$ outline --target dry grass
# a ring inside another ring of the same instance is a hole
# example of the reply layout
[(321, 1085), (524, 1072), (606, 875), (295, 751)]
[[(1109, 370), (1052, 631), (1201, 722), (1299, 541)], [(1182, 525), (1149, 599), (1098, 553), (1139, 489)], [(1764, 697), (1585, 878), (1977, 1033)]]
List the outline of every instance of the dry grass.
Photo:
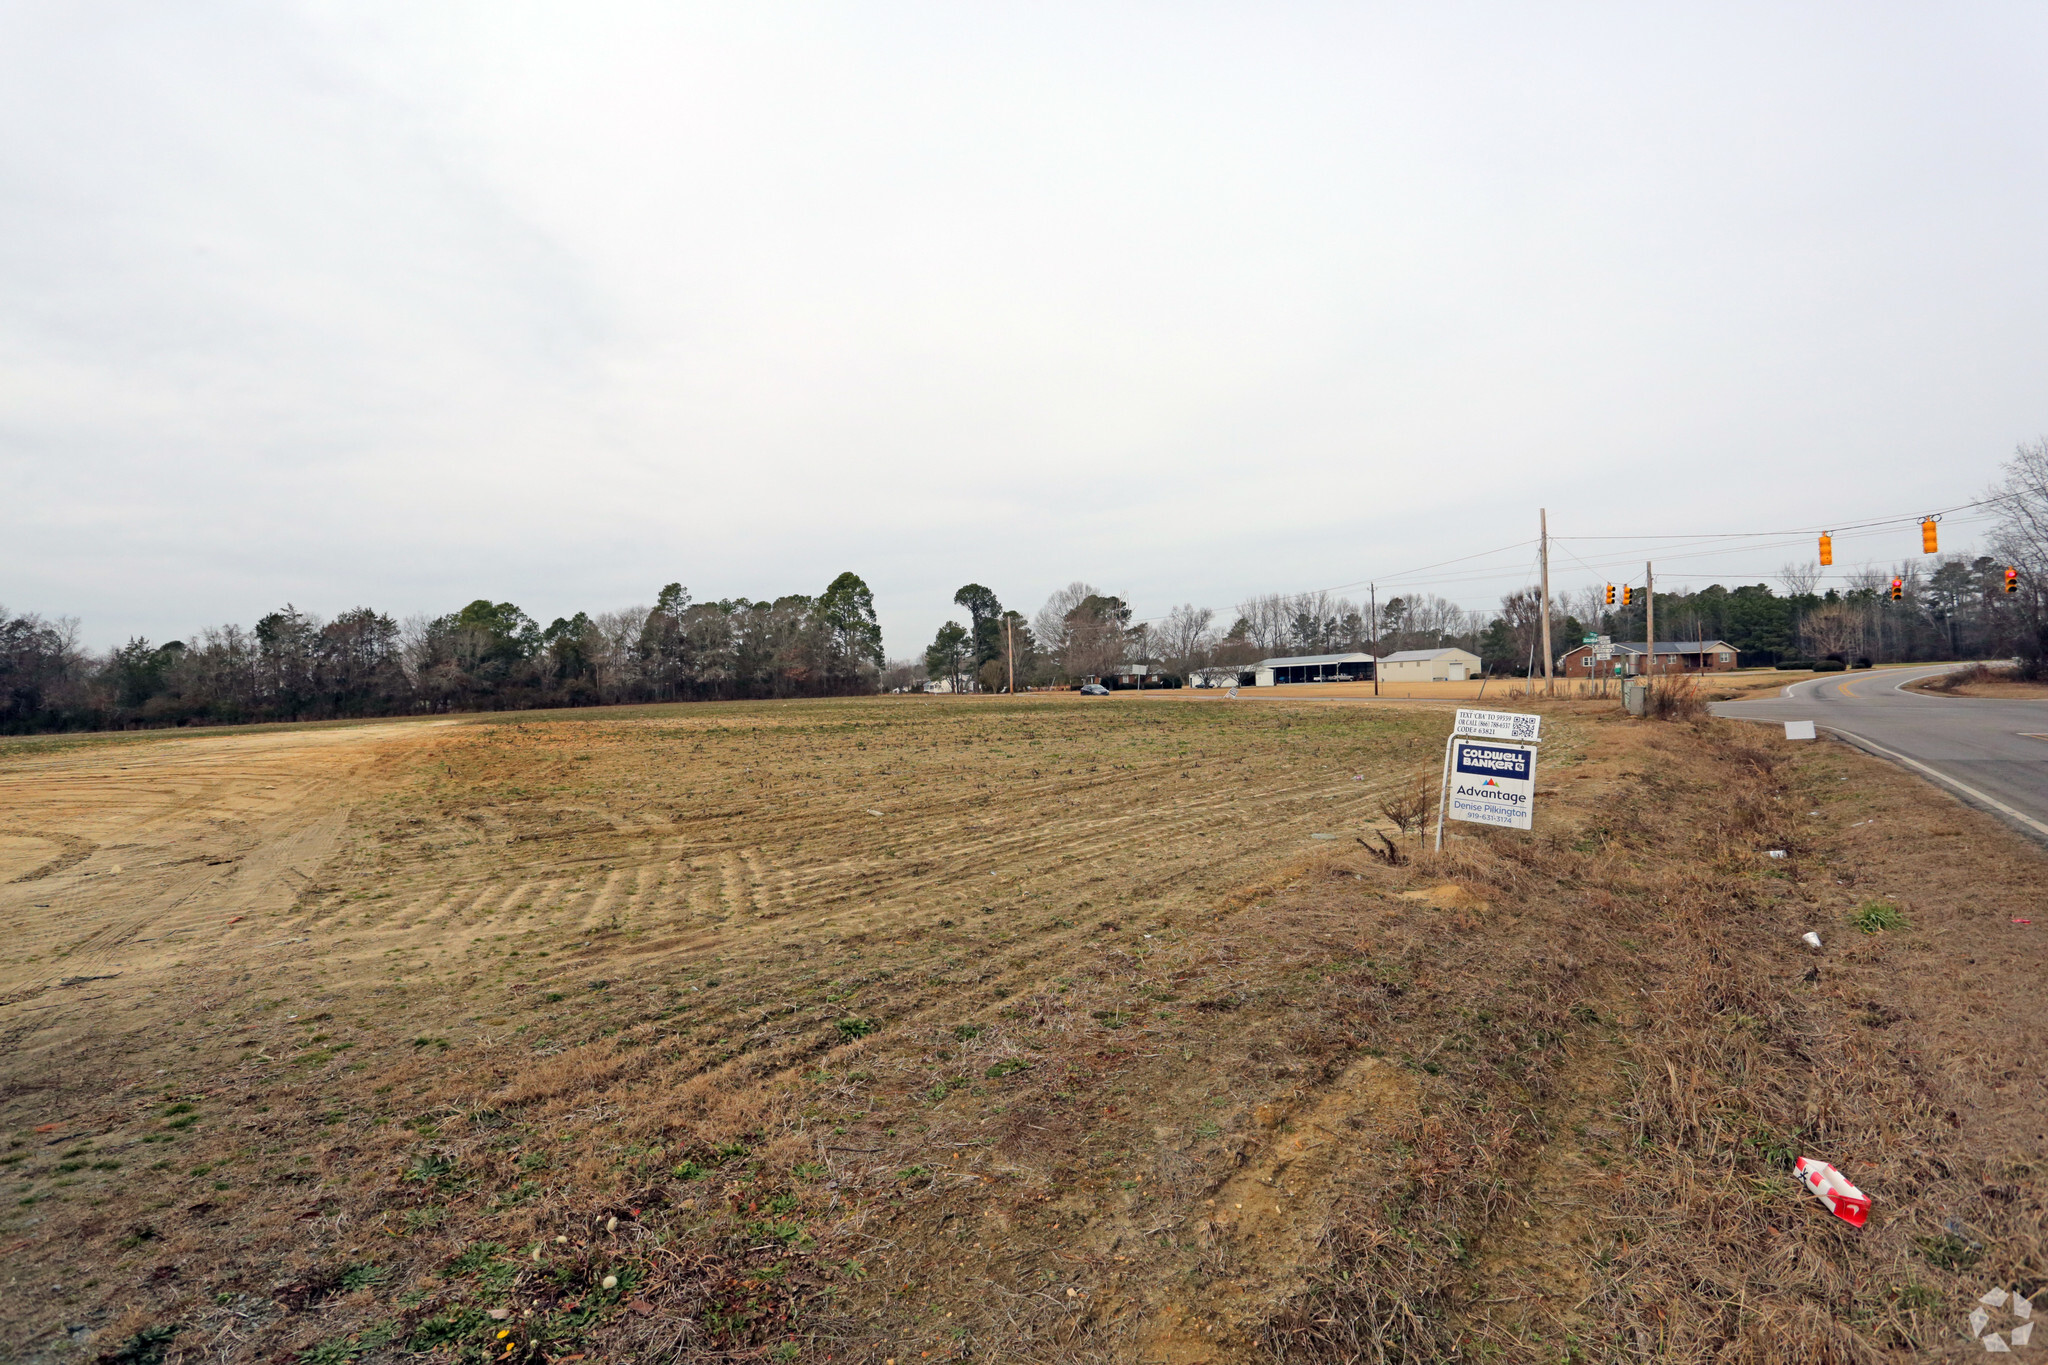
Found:
[(1943, 674), (1909, 684), (1909, 689), (1947, 695), (2015, 700), (2048, 698), (2048, 682), (2023, 679), (2019, 669), (2012, 665), (1993, 665), (1978, 662), (1959, 666)]
[[(92, 952), (22, 963), (0, 1018), (10, 1050), (0, 1097), (21, 1194), (0, 1235), (60, 1288), (0, 1306), (0, 1329), (22, 1359), (307, 1360), (453, 1359), (1170, 1361), (1309, 1360), (1871, 1360), (1968, 1346), (1955, 1331), (1982, 1282), (2042, 1283), (2041, 969), (2039, 857), (2009, 834), (1856, 752), (1721, 723), (1642, 726), (1582, 702), (1551, 711), (1535, 835), (1454, 826), (1450, 850), (1391, 868), (1320, 832), (1364, 832), (1436, 761), (1448, 715), (1327, 707), (1107, 707), (1032, 701), (768, 706), (441, 730), (327, 763), (305, 790), (354, 804), (325, 866), (251, 936), (80, 987), (56, 984)], [(208, 867), (177, 820), (267, 819), (304, 849), (312, 808), (261, 814), (308, 758), (268, 751), (247, 794), (215, 766), (130, 824), (130, 845), (0, 889), (11, 919), (47, 900), (79, 923), (120, 897), (146, 830), (166, 830), (162, 896)], [(108, 844), (115, 800), (165, 781), (126, 747), (112, 753), (97, 816), (50, 803), (95, 781), (84, 750), (0, 771), (49, 834), (64, 820)], [(1861, 1234), (1831, 1220), (1785, 1169), (1799, 1151), (1832, 1159), (1879, 1201)], [(1847, 917), (1882, 898), (1904, 924), (1866, 936)]]
[(1649, 688), (1647, 714), (1650, 718), (1664, 721), (1697, 722), (1707, 717), (1707, 701), (1695, 677), (1690, 674), (1681, 673), (1652, 677)]

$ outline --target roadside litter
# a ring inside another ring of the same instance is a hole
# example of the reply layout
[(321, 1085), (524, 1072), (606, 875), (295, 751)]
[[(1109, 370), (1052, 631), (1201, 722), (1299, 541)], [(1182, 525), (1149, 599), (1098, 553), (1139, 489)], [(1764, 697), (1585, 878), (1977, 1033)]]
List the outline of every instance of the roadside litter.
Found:
[[(2032, 1307), (2030, 1301), (2017, 1292), (1994, 1286), (1979, 1297), (1978, 1304), (1969, 1315), (1968, 1321), (1971, 1337), (1978, 1340), (1987, 1353), (2009, 1353), (2013, 1347), (2024, 1347), (2030, 1344), (2033, 1325), (2031, 1321)], [(2020, 1322), (2001, 1335), (1998, 1331), (1986, 1331), (1992, 1321), (1992, 1313), (1987, 1311), (1987, 1307), (1992, 1310), (2005, 1309)]]
[(2017, 926), (2030, 926), (2032, 923), (2031, 919), (2023, 918), (2014, 918), (2010, 921)]
[(1802, 935), (1802, 941), (1811, 947), (1817, 950), (1823, 946), (1817, 932), (1809, 931)]
[(1856, 1227), (1864, 1226), (1872, 1201), (1830, 1164), (1801, 1156), (1795, 1163), (1795, 1172), (1812, 1193), (1838, 1217)]
[(1783, 859), (1788, 856), (1786, 851), (1781, 849), (1768, 850), (1768, 856), (1773, 859)]
[(1784, 721), (1785, 735), (1786, 740), (1812, 740), (1816, 738), (1814, 721)]

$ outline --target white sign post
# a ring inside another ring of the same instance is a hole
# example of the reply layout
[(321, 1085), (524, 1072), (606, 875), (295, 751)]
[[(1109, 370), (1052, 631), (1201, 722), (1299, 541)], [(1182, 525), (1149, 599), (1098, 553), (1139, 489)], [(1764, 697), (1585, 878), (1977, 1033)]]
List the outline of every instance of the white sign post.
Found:
[(1435, 848), (1441, 851), (1446, 818), (1510, 828), (1532, 829), (1536, 761), (1541, 717), (1534, 714), (1490, 711), (1460, 708), (1446, 746)]

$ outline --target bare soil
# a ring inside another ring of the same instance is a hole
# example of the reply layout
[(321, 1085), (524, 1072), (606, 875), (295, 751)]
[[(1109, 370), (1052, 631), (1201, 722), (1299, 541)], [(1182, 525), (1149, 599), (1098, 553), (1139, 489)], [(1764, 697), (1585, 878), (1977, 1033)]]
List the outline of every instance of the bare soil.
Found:
[[(7, 1135), (0, 1340), (21, 1360), (869, 1360), (1915, 1359), (1969, 1350), (1963, 1320), (1983, 1283), (2043, 1285), (2043, 932), (2041, 855), (2000, 826), (1857, 752), (1734, 725), (1629, 723), (1600, 702), (1548, 702), (1537, 833), (1454, 829), (1450, 850), (1388, 866), (1359, 842), (1387, 800), (1437, 771), (1449, 706), (1028, 697), (704, 706), (33, 745), (0, 749), (0, 1131)], [(1831, 1219), (1786, 1171), (1799, 1152), (1833, 1159), (1879, 1202), (1861, 1233)], [(1903, 923), (1866, 935), (1844, 919), (1881, 899)]]

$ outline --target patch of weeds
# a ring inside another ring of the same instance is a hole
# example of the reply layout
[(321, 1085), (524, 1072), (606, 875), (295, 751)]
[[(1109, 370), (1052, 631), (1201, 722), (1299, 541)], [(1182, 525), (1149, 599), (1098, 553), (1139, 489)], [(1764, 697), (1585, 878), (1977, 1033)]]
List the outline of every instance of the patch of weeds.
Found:
[(1032, 1064), (1022, 1059), (1012, 1058), (995, 1063), (985, 1070), (985, 1077), (992, 1079), (1000, 1078), (1031, 1069)]
[(521, 1157), (519, 1165), (522, 1170), (537, 1170), (546, 1169), (550, 1164), (550, 1158), (545, 1152), (528, 1152)]
[(183, 1130), (195, 1124), (200, 1117), (196, 1114), (188, 1114), (168, 1121), (163, 1127), (167, 1130)]
[(472, 1308), (458, 1308), (424, 1320), (413, 1331), (407, 1344), (412, 1351), (419, 1352), (456, 1344), (480, 1335), (488, 1328), (489, 1320), (480, 1309)]
[(820, 1178), (827, 1174), (827, 1169), (823, 1164), (812, 1162), (806, 1162), (797, 1164), (793, 1169), (793, 1174), (800, 1179), (812, 1180)]
[(786, 1246), (794, 1246), (808, 1238), (803, 1225), (799, 1220), (761, 1220), (747, 1223), (745, 1231), (749, 1237), (777, 1241)]
[(1907, 927), (1907, 923), (1897, 906), (1887, 901), (1874, 900), (1865, 903), (1848, 917), (1848, 924), (1866, 934), (1874, 934), (1890, 930), (1899, 930)]
[(428, 1153), (414, 1158), (401, 1178), (416, 1182), (439, 1182), (452, 1174), (457, 1169), (457, 1162), (453, 1157), (438, 1153)]
[(953, 1031), (955, 1038), (961, 1041), (968, 1041), (980, 1036), (985, 1032), (985, 1026), (973, 1024), (956, 1025)]
[(544, 995), (544, 1000), (549, 1003), (555, 1003), (566, 999), (565, 993), (559, 992), (549, 992)]
[(298, 1365), (350, 1365), (361, 1358), (362, 1346), (346, 1337), (336, 1337), (304, 1349), (297, 1354)]
[(769, 1201), (769, 1211), (777, 1215), (784, 1215), (795, 1211), (801, 1207), (802, 1201), (800, 1197), (792, 1193), (787, 1193), (777, 1196)]
[(505, 1254), (505, 1247), (495, 1242), (482, 1241), (472, 1244), (451, 1261), (445, 1270), (448, 1277), (474, 1274), (495, 1264), (498, 1258)]
[(103, 1365), (162, 1365), (172, 1339), (182, 1328), (174, 1323), (144, 1327), (118, 1346), (99, 1357)]
[(1913, 1239), (1916, 1246), (1927, 1260), (1936, 1268), (1954, 1273), (1969, 1270), (1981, 1257), (1984, 1248), (1975, 1243), (1953, 1235), (1946, 1234), (1939, 1236), (1918, 1236)]
[(1207, 1138), (1215, 1138), (1221, 1134), (1221, 1129), (1219, 1124), (1212, 1120), (1204, 1120), (1197, 1123), (1194, 1131), (1198, 1137)]
[(422, 1035), (412, 1040), (412, 1044), (415, 1048), (424, 1049), (431, 1048), (440, 1051), (447, 1051), (452, 1045), (449, 1040), (443, 1037), (435, 1037)]
[(348, 1267), (341, 1274), (339, 1284), (344, 1291), (353, 1292), (374, 1287), (388, 1277), (388, 1270), (384, 1267), (369, 1263), (360, 1263)]
[(122, 1163), (114, 1160), (102, 1160), (92, 1164), (92, 1169), (102, 1171), (113, 1171), (121, 1168)]
[(714, 1149), (714, 1153), (721, 1162), (732, 1159), (746, 1157), (751, 1150), (745, 1142), (734, 1140), (720, 1144)]
[(836, 1021), (836, 1026), (843, 1039), (849, 1041), (870, 1035), (876, 1031), (876, 1026), (872, 1020), (849, 1016)]
[(403, 1221), (406, 1229), (409, 1233), (424, 1232), (440, 1225), (446, 1218), (446, 1210), (438, 1206), (423, 1206), (406, 1210)]
[(1114, 1030), (1121, 1028), (1130, 1021), (1130, 1013), (1122, 1011), (1098, 1010), (1091, 1013), (1091, 1017), (1101, 1023), (1104, 1028)]
[(195, 1112), (196, 1106), (188, 1102), (180, 1102), (168, 1106), (163, 1112), (163, 1117), (170, 1118)]
[(710, 1173), (711, 1168), (704, 1166), (693, 1160), (686, 1160), (674, 1168), (673, 1174), (678, 1178), (684, 1180), (695, 1180), (703, 1178)]

